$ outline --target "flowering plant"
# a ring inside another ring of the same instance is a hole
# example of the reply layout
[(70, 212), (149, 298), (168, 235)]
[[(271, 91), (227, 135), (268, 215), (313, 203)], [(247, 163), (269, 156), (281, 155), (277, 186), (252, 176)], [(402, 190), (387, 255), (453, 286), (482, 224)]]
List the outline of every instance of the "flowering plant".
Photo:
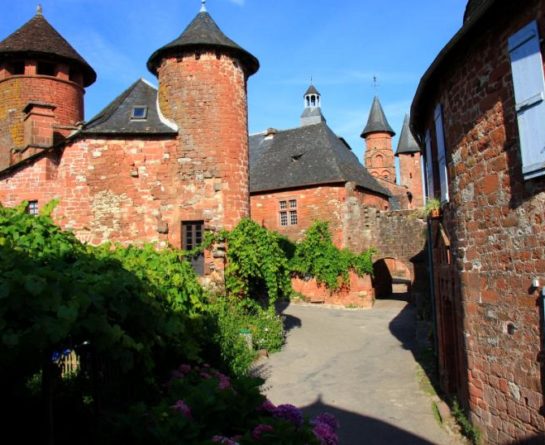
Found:
[(248, 377), (232, 378), (207, 365), (192, 365), (184, 364), (176, 369), (163, 389), (162, 398), (157, 405), (150, 408), (140, 405), (131, 414), (130, 429), (122, 433), (126, 440), (133, 444), (159, 444), (164, 445), (184, 443), (190, 445), (204, 444), (247, 445), (252, 444), (275, 445), (279, 444), (288, 445), (337, 445), (338, 441), (336, 433), (338, 423), (334, 416), (324, 413), (311, 420), (307, 419), (297, 407), (287, 404), (275, 406), (258, 392), (262, 380)]

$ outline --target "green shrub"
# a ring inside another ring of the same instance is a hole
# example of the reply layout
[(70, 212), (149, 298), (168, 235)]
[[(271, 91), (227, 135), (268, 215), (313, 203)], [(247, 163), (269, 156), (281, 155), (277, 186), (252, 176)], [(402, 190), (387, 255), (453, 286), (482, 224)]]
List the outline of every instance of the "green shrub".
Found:
[(481, 433), (470, 421), (456, 399), (454, 399), (452, 406), (452, 413), (454, 418), (460, 427), (462, 434), (470, 440), (473, 445), (479, 445), (481, 442)]
[(356, 255), (346, 249), (339, 250), (333, 243), (327, 222), (317, 221), (309, 228), (304, 239), (296, 245), (295, 253), (290, 263), (292, 272), (300, 276), (311, 276), (317, 279), (318, 283), (322, 283), (332, 290), (336, 290), (348, 281), (350, 270), (354, 270), (358, 275), (372, 274), (372, 257), (374, 253), (373, 248), (358, 255)]

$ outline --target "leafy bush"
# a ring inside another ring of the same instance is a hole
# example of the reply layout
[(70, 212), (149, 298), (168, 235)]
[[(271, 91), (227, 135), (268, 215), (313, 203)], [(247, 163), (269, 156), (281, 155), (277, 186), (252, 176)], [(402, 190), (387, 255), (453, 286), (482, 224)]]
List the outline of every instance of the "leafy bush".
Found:
[[(208, 324), (208, 329), (212, 331), (211, 335), (215, 343), (219, 345), (220, 354), (231, 372), (235, 375), (245, 375), (256, 356), (255, 350), (264, 349), (272, 352), (280, 350), (284, 340), (284, 334), (281, 316), (276, 315), (274, 309), (263, 309), (257, 303), (247, 300), (241, 300), (234, 298), (220, 298), (209, 307), (211, 318)], [(248, 344), (244, 333), (251, 336), (252, 342), (251, 349)]]
[(333, 243), (327, 223), (318, 221), (309, 228), (304, 239), (296, 245), (295, 253), (290, 263), (291, 270), (298, 275), (315, 277), (319, 283), (325, 284), (329, 289), (336, 290), (348, 281), (350, 270), (354, 270), (358, 275), (372, 274), (372, 257), (374, 253), (373, 248), (358, 255), (354, 254), (346, 249), (340, 250)]
[(289, 296), (291, 289), (290, 274), (288, 261), (284, 252), (280, 246), (280, 236), (260, 226), (250, 219), (244, 219), (227, 236), (228, 247), (227, 252), (228, 261), (225, 273), (226, 287), (229, 294), (241, 297), (251, 297), (257, 300), (262, 299), (269, 301), (265, 302), (271, 307), (280, 296)]
[(238, 444), (242, 445), (258, 443), (274, 445), (281, 444), (335, 445), (339, 442), (336, 435), (337, 421), (331, 414), (321, 414), (309, 422), (298, 409), (291, 405), (282, 405), (275, 407), (258, 392), (263, 380), (246, 377), (232, 379), (208, 366), (194, 366), (183, 364), (175, 371), (165, 389), (159, 402), (151, 407), (141, 404), (120, 422), (124, 427), (119, 430), (111, 442), (153, 445), (158, 444), (165, 445), (182, 443), (187, 445), (218, 444)]

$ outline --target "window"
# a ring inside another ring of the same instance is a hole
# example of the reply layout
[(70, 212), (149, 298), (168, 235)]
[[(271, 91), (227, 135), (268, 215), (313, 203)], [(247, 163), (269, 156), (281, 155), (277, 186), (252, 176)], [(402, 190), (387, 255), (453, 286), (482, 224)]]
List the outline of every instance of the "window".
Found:
[[(202, 245), (203, 241), (204, 221), (182, 221), (182, 249), (188, 251), (192, 250)], [(202, 253), (192, 256), (190, 260), (193, 268), (198, 275), (204, 275), (204, 254)]]
[(143, 120), (147, 119), (147, 107), (145, 106), (136, 106), (132, 108), (131, 119), (136, 120)]
[(545, 84), (542, 55), (540, 49), (540, 40), (537, 22), (532, 21), (508, 39), (508, 47), (511, 63), (515, 99), (515, 103), (519, 132), (522, 163), (522, 172), (525, 179), (531, 179), (545, 174), (545, 124)]
[(438, 154), (439, 174), (440, 184), (441, 202), (449, 202), (448, 175), (446, 159), (446, 152), (444, 132), (442, 107), (439, 103), (436, 107), (434, 115), (435, 122), (437, 150)]
[(34, 200), (33, 201), (29, 201), (26, 210), (27, 213), (31, 215), (37, 216), (39, 213), (38, 201)]
[(280, 225), (285, 227), (292, 225), (298, 225), (297, 204), (297, 199), (291, 199), (289, 200), (285, 200), (279, 201), (279, 215)]
[(38, 62), (37, 67), (37, 71), (36, 71), (38, 75), (55, 76), (56, 74), (56, 68), (54, 64), (46, 62)]
[(25, 63), (22, 61), (18, 61), (12, 63), (8, 70), (9, 71), (11, 75), (24, 75), (25, 71)]

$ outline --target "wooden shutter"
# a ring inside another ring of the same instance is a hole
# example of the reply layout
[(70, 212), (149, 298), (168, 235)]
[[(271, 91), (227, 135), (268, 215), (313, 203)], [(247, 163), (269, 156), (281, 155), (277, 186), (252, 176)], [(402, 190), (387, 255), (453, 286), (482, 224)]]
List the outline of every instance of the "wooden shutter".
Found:
[(434, 117), (435, 123), (437, 148), (439, 169), (440, 185), (441, 202), (449, 202), (448, 177), (446, 158), (446, 154), (442, 108), (441, 104), (438, 104), (435, 109)]
[(427, 188), (427, 198), (434, 198), (434, 184), (433, 167), (433, 163), (431, 143), (431, 135), (428, 129), (425, 136), (425, 142), (426, 150), (425, 154), (426, 174), (426, 181), (425, 181)]
[(508, 47), (510, 55), (519, 132), (523, 174), (525, 179), (530, 179), (545, 174), (545, 83), (537, 22), (533, 21), (513, 35), (508, 40)]

